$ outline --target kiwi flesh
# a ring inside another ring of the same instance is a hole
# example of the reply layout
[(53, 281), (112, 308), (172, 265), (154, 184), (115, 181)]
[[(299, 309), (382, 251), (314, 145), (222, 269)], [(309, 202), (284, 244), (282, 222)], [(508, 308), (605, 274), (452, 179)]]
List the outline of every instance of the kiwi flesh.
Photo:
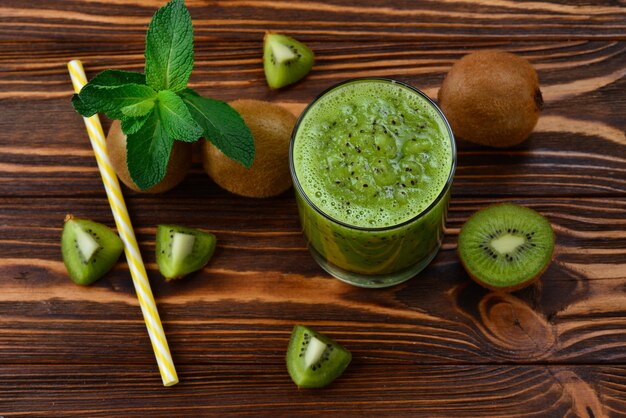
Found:
[(452, 66), (446, 77), (438, 94), (439, 104), (456, 136), (471, 142), (494, 147), (507, 147), (516, 145), (524, 141), (530, 134), (536, 125), (543, 103), (537, 73), (528, 61), (521, 57), (504, 51), (488, 50), (466, 55)]
[(291, 134), (296, 122), (296, 117), (286, 109), (273, 103), (255, 100), (243, 99), (228, 103), (240, 113), (246, 124), (250, 129), (254, 139), (255, 151), (255, 157), (252, 165), (248, 170), (237, 162), (227, 157), (216, 147), (208, 141), (203, 142), (203, 165), (206, 172), (219, 186), (232, 193), (248, 197), (262, 198), (278, 195), (290, 188), (292, 184), (288, 161), (289, 145)]
[(266, 32), (264, 39), (264, 52), (263, 59), (265, 76), (268, 84), (271, 88), (276, 89), (292, 84), (298, 81), (308, 74), (314, 63), (314, 54), (306, 45), (288, 36), (270, 32)]
[(341, 345), (329, 338), (311, 329), (301, 325), (296, 325), (293, 330), (286, 357), (287, 369), (294, 383), (301, 388), (319, 388), (327, 385), (340, 376), (349, 364), (352, 358), (351, 353)]
[(203, 268), (210, 260), (215, 250), (216, 244), (216, 238), (213, 234), (193, 228), (189, 228), (176, 225), (159, 225), (157, 229), (156, 244), (156, 257), (159, 270), (166, 280), (178, 279), (188, 274)]
[(120, 120), (114, 120), (109, 130), (106, 141), (108, 151), (111, 163), (121, 181), (128, 187), (134, 191), (153, 194), (162, 193), (171, 189), (183, 181), (192, 164), (192, 144), (180, 141), (174, 141), (166, 171), (164, 178), (157, 184), (145, 190), (140, 189), (133, 181), (128, 170), (127, 163), (126, 136), (122, 130)]
[(61, 241), (62, 256), (70, 277), (78, 285), (90, 285), (104, 275), (115, 265), (123, 250), (123, 242), (114, 232), (105, 225), (88, 220), (75, 218), (71, 215), (66, 215)]
[(469, 276), (481, 285), (492, 290), (513, 291), (527, 286), (537, 280), (549, 265), (552, 258), (555, 242), (554, 232), (548, 220), (534, 210), (513, 204), (506, 203), (487, 207), (472, 215), (460, 230), (458, 241), (458, 250), (461, 261)]

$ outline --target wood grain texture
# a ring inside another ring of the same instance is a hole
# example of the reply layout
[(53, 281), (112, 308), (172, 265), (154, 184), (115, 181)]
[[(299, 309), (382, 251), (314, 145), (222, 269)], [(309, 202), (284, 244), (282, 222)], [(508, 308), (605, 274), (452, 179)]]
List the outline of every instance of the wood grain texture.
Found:
[[(281, 366), (272, 364), (223, 365), (218, 363), (188, 366), (179, 376), (187, 383), (169, 389), (167, 395), (155, 396), (161, 388), (150, 377), (143, 366), (102, 366), (90, 364), (75, 366), (29, 366), (27, 371), (22, 365), (0, 366), (0, 406), (4, 401), (26, 412), (4, 415), (8, 417), (43, 416), (76, 416), (107, 417), (114, 415), (129, 417), (152, 416), (166, 417), (177, 416), (376, 416), (423, 415), (431, 417), (468, 416), (511, 416), (542, 417), (552, 416), (579, 417), (599, 417), (616, 416), (626, 410), (626, 403), (620, 392), (626, 384), (626, 366), (438, 366), (420, 366), (398, 369), (391, 377), (387, 366), (364, 360), (356, 363), (340, 378), (322, 392), (313, 390), (297, 390)], [(55, 396), (50, 396), (50, 388), (54, 388)]]
[[(473, 39), (478, 36), (488, 39), (620, 39), (625, 40), (626, 16), (622, 1), (578, 2), (554, 2), (542, 1), (521, 3), (510, 0), (484, 0), (480, 2), (465, 0), (431, 0), (382, 2), (370, 1), (355, 2), (341, 1), (291, 1), (287, 3), (268, 0), (236, 0), (214, 1), (189, 0), (188, 4), (193, 18), (196, 37), (205, 40), (228, 39), (257, 40), (265, 30), (293, 33), (306, 41), (321, 39), (329, 41), (360, 41), (385, 38), (394, 41), (408, 39)], [(145, 29), (153, 13), (163, 2), (155, 0), (102, 0), (51, 2), (44, 4), (26, 4), (19, 0), (4, 0), (1, 9), (0, 40), (15, 40), (15, 28), (20, 28), (20, 38), (36, 41), (53, 39), (60, 42), (80, 38), (108, 42), (142, 42)]]
[[(534, 416), (601, 417), (626, 416), (626, 97), (626, 3), (621, 0), (586, 1), (430, 0), (384, 2), (227, 0), (213, 1), (187, 0), (195, 25), (196, 65), (190, 84), (204, 94), (223, 100), (254, 98), (282, 104), (296, 114), (325, 88), (347, 78), (372, 75), (396, 78), (414, 85), (434, 98), (449, 66), (468, 52), (491, 48), (508, 50), (528, 58), (539, 73), (546, 107), (530, 140), (512, 149), (495, 150), (459, 142), (458, 164), (443, 249), (422, 275), (400, 286), (375, 291), (350, 287), (324, 274), (308, 253), (300, 231), (293, 191), (265, 201), (237, 197), (218, 189), (197, 164), (177, 189), (158, 197), (124, 191), (182, 383), (164, 390), (161, 383), (124, 258), (111, 273), (88, 289), (71, 284), (61, 260), (59, 243), (63, 217), (68, 212), (112, 225), (113, 221), (81, 119), (69, 106), (71, 87), (65, 66), (68, 59), (81, 58), (90, 77), (107, 67), (142, 71), (145, 27), (161, 0), (75, 0), (36, 2), (3, 0), (0, 5), (0, 362), (0, 416), (246, 416)], [(456, 237), (463, 222), (478, 208), (505, 200), (529, 206), (548, 216), (558, 236), (554, 261), (538, 284), (509, 296), (487, 292), (468, 279), (456, 256)], [(354, 360), (346, 374), (324, 391), (296, 390), (284, 367), (285, 350), (293, 323), (306, 323), (339, 340), (353, 352)], [(167, 221), (215, 231), (219, 241), (215, 257), (206, 268), (180, 282), (166, 283), (158, 274), (153, 253), (156, 225)], [(261, 63), (261, 40), (265, 30), (284, 31), (308, 43), (316, 53), (316, 66), (304, 82), (277, 92), (266, 88)]]

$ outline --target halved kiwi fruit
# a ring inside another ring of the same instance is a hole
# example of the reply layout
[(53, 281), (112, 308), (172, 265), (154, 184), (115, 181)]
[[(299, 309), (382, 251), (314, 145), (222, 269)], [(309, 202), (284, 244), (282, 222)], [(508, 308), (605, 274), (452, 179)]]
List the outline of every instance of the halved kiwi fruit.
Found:
[(351, 361), (352, 356), (349, 351), (333, 340), (311, 329), (301, 325), (296, 325), (293, 330), (286, 357), (287, 369), (292, 379), (297, 386), (303, 388), (319, 388), (327, 385), (340, 376)]
[(483, 286), (492, 290), (511, 291), (517, 290), (529, 285), (539, 278), (550, 263), (554, 249), (555, 237), (551, 225), (547, 219), (532, 209), (512, 204), (505, 203), (491, 206), (477, 212), (468, 219), (461, 229), (458, 240), (458, 251), (462, 264), (472, 279)]
[(276, 89), (283, 87), (296, 82), (303, 78), (312, 68), (314, 61), (314, 56), (312, 51), (304, 44), (288, 36), (275, 33), (267, 32), (264, 38), (264, 52), (263, 59), (265, 76), (268, 84), (271, 88)]
[(248, 197), (255, 197), (260, 198), (278, 195), (290, 188), (292, 184), (288, 158), (290, 137), (296, 122), (296, 117), (286, 109), (280, 106), (269, 102), (246, 99), (232, 101), (228, 104), (238, 111), (249, 128), (254, 138), (255, 152), (254, 162), (249, 169), (224, 155), (220, 150), (208, 141), (203, 141), (203, 165), (206, 172), (219, 186), (233, 193)]
[(107, 148), (110, 158), (111, 163), (119, 178), (126, 186), (135, 191), (147, 193), (162, 193), (171, 189), (180, 183), (185, 177), (192, 163), (192, 144), (180, 141), (174, 141), (166, 171), (165, 177), (157, 184), (145, 190), (141, 190), (133, 181), (128, 170), (127, 163), (126, 136), (121, 128), (121, 124), (119, 120), (114, 120), (111, 126), (106, 139)]
[(66, 215), (61, 241), (62, 256), (70, 277), (77, 285), (90, 285), (108, 272), (116, 263), (124, 248), (122, 241), (112, 230), (105, 225), (88, 220), (75, 218), (71, 215)]
[(160, 272), (167, 280), (178, 279), (205, 266), (211, 258), (214, 252), (216, 245), (216, 238), (213, 234), (196, 229), (184, 227), (176, 225), (159, 225), (157, 229), (156, 244), (156, 257)]
[(451, 126), (455, 136), (476, 143), (496, 147), (509, 147), (520, 143), (526, 139), (535, 127), (543, 104), (537, 73), (528, 61), (521, 57), (507, 52), (495, 50), (485, 50), (466, 55), (454, 64), (448, 73), (438, 94), (439, 104)]

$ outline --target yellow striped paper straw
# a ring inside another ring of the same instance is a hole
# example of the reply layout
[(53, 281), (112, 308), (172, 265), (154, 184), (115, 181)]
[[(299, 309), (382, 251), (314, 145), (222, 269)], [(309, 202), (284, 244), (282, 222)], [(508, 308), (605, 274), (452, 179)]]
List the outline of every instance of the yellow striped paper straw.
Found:
[[(118, 230), (125, 247), (125, 253), (139, 302), (164, 385), (169, 386), (175, 385), (179, 381), (150, 286), (145, 268), (138, 246), (116, 174), (111, 165), (106, 148), (105, 137), (97, 114), (84, 120), (110, 204)], [(78, 94), (87, 81), (86, 75), (80, 60), (73, 60), (67, 63), (74, 89)]]

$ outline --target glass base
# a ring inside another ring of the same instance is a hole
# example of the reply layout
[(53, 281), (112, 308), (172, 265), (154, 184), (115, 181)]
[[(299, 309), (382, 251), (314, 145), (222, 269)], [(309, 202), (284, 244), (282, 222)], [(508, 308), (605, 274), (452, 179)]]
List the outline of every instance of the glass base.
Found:
[(381, 288), (393, 286), (406, 281), (415, 276), (428, 266), (438, 253), (440, 246), (435, 247), (433, 251), (420, 261), (404, 270), (388, 274), (378, 275), (367, 275), (351, 272), (337, 266), (327, 261), (316, 249), (309, 245), (309, 249), (314, 259), (327, 273), (340, 280), (351, 285), (364, 288)]

